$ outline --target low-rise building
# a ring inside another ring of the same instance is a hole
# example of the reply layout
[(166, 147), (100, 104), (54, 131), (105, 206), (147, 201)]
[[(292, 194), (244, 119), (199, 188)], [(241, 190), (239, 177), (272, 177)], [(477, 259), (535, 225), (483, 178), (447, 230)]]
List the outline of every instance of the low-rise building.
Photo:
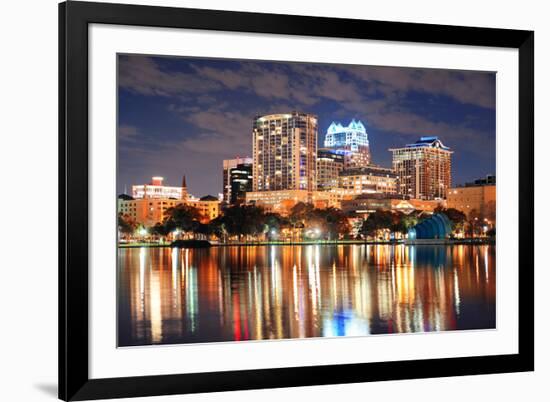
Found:
[(495, 219), (496, 209), (496, 180), (494, 176), (489, 176), (485, 179), (481, 179), (468, 183), (461, 187), (450, 188), (447, 193), (447, 207), (456, 209), (468, 216), (475, 210), (481, 216), (490, 220)]
[(439, 206), (444, 206), (444, 202), (435, 200), (402, 199), (400, 196), (388, 196), (381, 194), (374, 194), (370, 195), (362, 195), (350, 200), (341, 200), (341, 208), (343, 212), (358, 215), (367, 215), (378, 210), (387, 210), (403, 212), (403, 213), (408, 214), (416, 210), (427, 212), (432, 212)]
[(325, 209), (330, 207), (337, 208), (341, 208), (341, 200), (347, 197), (340, 191), (317, 191), (295, 190), (281, 190), (277, 191), (246, 192), (246, 203), (263, 208), (265, 212), (272, 213), (277, 213), (286, 216), (290, 213), (292, 208), (299, 202), (313, 204), (315, 208)]
[(203, 223), (207, 223), (212, 220), (216, 218), (220, 215), (220, 205), (221, 203), (219, 199), (213, 196), (204, 196), (199, 199), (197, 198), (189, 198), (185, 204), (194, 207), (198, 209), (203, 218), (201, 221)]
[(407, 202), (413, 206), (415, 210), (427, 212), (433, 212), (437, 207), (448, 208), (446, 200), (435, 200), (413, 199), (408, 199)]
[(314, 192), (312, 197), (314, 206), (319, 209), (334, 208), (341, 209), (341, 204), (342, 200), (348, 200), (353, 198), (353, 196), (346, 194), (343, 190), (339, 188), (335, 188), (328, 191), (318, 191)]
[[(153, 177), (151, 184), (147, 185), (136, 185), (132, 186), (134, 196), (123, 195), (119, 196), (117, 208), (118, 213), (125, 215), (137, 223), (149, 227), (164, 221), (168, 209), (181, 204), (188, 205), (198, 209), (202, 217), (201, 222), (206, 223), (214, 219), (220, 215), (220, 200), (213, 196), (207, 196), (200, 198), (196, 198), (189, 195), (187, 190), (185, 175), (182, 180), (182, 187), (163, 186), (161, 177)], [(164, 194), (179, 195), (177, 197), (160, 196)]]
[(278, 213), (282, 215), (288, 215), (293, 206), (300, 202), (307, 203), (313, 203), (313, 195), (311, 191), (303, 190), (280, 190), (276, 191), (266, 191), (246, 192), (246, 203), (254, 205), (263, 208), (265, 212), (274, 213)]
[(217, 198), (210, 196), (199, 198), (189, 198), (184, 201), (170, 198), (148, 198), (134, 199), (130, 197), (119, 197), (118, 202), (118, 212), (128, 217), (137, 223), (147, 227), (163, 222), (166, 217), (166, 211), (171, 208), (181, 204), (187, 205), (196, 208), (202, 216), (201, 222), (206, 223), (214, 219), (220, 215), (220, 202)]
[(345, 192), (343, 194), (355, 196), (366, 194), (381, 194), (392, 195), (397, 193), (397, 176), (392, 169), (382, 167), (374, 165), (361, 168), (343, 170), (339, 176), (339, 187)]
[(137, 199), (127, 196), (120, 196), (118, 199), (118, 212), (128, 217), (132, 220), (139, 224), (149, 227), (163, 221), (165, 217), (165, 213), (167, 209), (174, 207), (182, 202), (182, 200), (169, 198), (141, 198)]
[(165, 186), (163, 183), (164, 178), (159, 176), (152, 177), (151, 183), (147, 184), (132, 185), (132, 195), (133, 199), (150, 198), (166, 199), (170, 198), (179, 199), (184, 199), (188, 196), (187, 192), (185, 175), (182, 179), (182, 187), (172, 186)]

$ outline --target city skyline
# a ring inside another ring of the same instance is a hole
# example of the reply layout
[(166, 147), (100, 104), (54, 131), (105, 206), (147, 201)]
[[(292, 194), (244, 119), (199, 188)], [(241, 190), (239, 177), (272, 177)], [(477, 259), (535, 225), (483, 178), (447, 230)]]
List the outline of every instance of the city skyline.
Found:
[(252, 133), (254, 117), (263, 114), (296, 110), (317, 115), (319, 119), (317, 145), (322, 148), (327, 128), (335, 121), (346, 125), (353, 119), (361, 120), (365, 125), (369, 138), (373, 163), (391, 167), (391, 153), (388, 148), (404, 146), (424, 135), (436, 135), (455, 151), (453, 159), (453, 185), (460, 184), (495, 172), (495, 148), (494, 73), (359, 66), (136, 56), (119, 56), (119, 165), (116, 190), (121, 194), (133, 184), (144, 183), (153, 175), (163, 176), (167, 184), (177, 184), (183, 174), (187, 175), (189, 191), (198, 196), (222, 193), (222, 164), (224, 159), (252, 156)]

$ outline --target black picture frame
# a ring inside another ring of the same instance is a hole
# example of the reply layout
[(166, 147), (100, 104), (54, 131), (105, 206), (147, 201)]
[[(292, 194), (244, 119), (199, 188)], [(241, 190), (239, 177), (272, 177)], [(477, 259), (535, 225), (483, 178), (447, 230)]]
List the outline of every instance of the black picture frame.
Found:
[[(70, 1), (59, 5), (59, 398), (65, 400), (82, 400), (282, 387), (512, 372), (534, 371), (534, 56), (534, 32), (529, 31), (329, 18), (130, 5)], [(185, 28), (222, 31), (314, 36), (513, 48), (519, 50), (519, 234), (519, 258), (517, 263), (519, 279), (519, 342), (517, 354), (320, 366), (100, 379), (89, 379), (88, 268), (88, 194), (88, 27), (91, 23), (158, 27)]]

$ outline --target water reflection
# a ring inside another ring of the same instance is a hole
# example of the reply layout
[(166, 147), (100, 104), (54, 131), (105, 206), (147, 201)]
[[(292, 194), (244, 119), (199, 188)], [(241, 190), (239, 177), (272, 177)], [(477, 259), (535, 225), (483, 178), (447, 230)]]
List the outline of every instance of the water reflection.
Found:
[(490, 328), (495, 328), (495, 246), (467, 246), (309, 245), (297, 246), (214, 247), (207, 249), (136, 248), (119, 250), (119, 346), (158, 344), (338, 336)]

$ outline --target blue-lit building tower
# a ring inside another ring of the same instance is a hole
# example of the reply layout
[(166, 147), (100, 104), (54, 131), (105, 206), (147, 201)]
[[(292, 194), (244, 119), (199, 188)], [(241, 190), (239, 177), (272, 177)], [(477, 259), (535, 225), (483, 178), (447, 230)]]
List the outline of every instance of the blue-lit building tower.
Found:
[(352, 168), (365, 167), (370, 164), (371, 159), (368, 136), (365, 127), (361, 121), (353, 119), (347, 127), (338, 122), (332, 122), (327, 130), (324, 143), (324, 147), (344, 154), (344, 169)]

